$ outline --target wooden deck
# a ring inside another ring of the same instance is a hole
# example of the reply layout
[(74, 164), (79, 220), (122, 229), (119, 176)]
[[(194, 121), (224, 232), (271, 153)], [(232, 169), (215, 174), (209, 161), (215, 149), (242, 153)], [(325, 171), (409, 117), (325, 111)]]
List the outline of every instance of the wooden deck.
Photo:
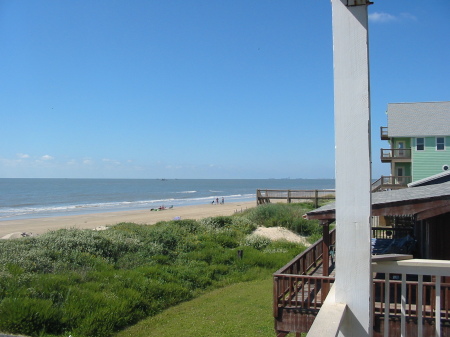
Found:
[[(274, 274), (274, 287), (273, 312), (277, 337), (283, 337), (290, 333), (294, 333), (299, 337), (301, 333), (308, 332), (326, 297), (335, 279), (335, 264), (333, 250), (326, 250), (334, 245), (336, 232), (332, 231), (326, 240), (320, 240), (303, 252)], [(374, 275), (373, 286), (373, 337), (380, 337), (385, 336), (384, 332), (385, 320), (388, 316), (389, 332), (389, 337), (400, 337), (400, 323), (402, 314), (406, 316), (406, 336), (411, 337), (422, 336), (431, 337), (438, 336), (435, 330), (435, 316), (440, 317), (441, 325), (440, 337), (450, 336), (450, 277), (443, 277), (438, 288), (432, 276), (424, 277), (421, 288), (415, 275), (406, 275), (406, 281), (403, 286), (398, 274), (387, 274), (390, 283), (386, 283), (386, 275)], [(406, 305), (403, 314), (401, 309), (402, 297), (402, 287), (406, 287), (403, 300)], [(384, 234), (380, 234), (381, 228), (377, 228), (375, 233), (381, 237), (387, 236)], [(422, 330), (421, 334), (417, 333), (419, 323)], [(440, 304), (436, 305), (435, 298), (439, 298)], [(389, 301), (385, 303), (387, 290)], [(328, 268), (324, 265), (324, 261), (328, 261)], [(383, 259), (384, 255), (380, 255), (378, 260)], [(440, 295), (435, 292), (440, 288)], [(388, 307), (389, 314), (384, 313)], [(418, 317), (423, 317), (420, 323)]]

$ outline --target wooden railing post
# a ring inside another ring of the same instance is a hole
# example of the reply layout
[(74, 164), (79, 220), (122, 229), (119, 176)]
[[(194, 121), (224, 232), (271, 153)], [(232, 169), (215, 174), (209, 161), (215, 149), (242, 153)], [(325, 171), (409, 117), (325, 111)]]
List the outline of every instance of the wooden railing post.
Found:
[(335, 199), (335, 190), (271, 190), (267, 190), (256, 189), (256, 199), (257, 205), (260, 205), (270, 203), (271, 199), (280, 199), (285, 200), (289, 203), (303, 200), (306, 202), (313, 202), (316, 208), (318, 207), (320, 199)]
[(279, 283), (279, 278), (275, 276), (274, 278), (273, 291), (273, 315), (276, 319), (278, 316), (278, 300), (279, 288), (278, 281)]
[(323, 221), (322, 224), (323, 240), (322, 245), (323, 249), (322, 247), (323, 254), (322, 252), (323, 266), (323, 276), (329, 276), (329, 255), (330, 239), (329, 226), (329, 222), (327, 221)]

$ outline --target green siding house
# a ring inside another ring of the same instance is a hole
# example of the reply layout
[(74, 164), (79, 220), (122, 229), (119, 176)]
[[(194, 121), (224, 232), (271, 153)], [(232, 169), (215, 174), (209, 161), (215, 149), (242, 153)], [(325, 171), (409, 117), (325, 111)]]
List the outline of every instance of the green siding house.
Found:
[(381, 128), (381, 139), (386, 140), (390, 143), (389, 148), (381, 149), (381, 162), (391, 163), (391, 170), (390, 183), (394, 186), (398, 185), (398, 187), (450, 170), (450, 102), (420, 102), (418, 103), (390, 103), (387, 110), (388, 126)]

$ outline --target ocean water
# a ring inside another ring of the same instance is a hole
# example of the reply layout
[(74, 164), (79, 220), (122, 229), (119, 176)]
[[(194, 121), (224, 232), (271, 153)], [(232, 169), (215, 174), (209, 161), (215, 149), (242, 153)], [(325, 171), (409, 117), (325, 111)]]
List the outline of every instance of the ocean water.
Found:
[(224, 198), (226, 202), (233, 202), (256, 201), (256, 189), (335, 189), (335, 179), (169, 179), (165, 180), (157, 179), (20, 179), (0, 178), (0, 221), (92, 213), (155, 208), (161, 206), (183, 206), (209, 203), (216, 198)]

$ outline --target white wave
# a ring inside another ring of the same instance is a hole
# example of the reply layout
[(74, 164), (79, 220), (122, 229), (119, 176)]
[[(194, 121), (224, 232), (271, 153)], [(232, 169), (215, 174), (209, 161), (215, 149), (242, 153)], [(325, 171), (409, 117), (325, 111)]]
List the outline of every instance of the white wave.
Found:
[[(7, 220), (17, 218), (52, 217), (52, 216), (80, 214), (94, 212), (107, 212), (125, 210), (152, 208), (158, 206), (167, 206), (171, 205), (178, 206), (184, 206), (208, 203), (212, 200), (223, 195), (211, 195), (210, 196), (185, 198), (171, 198), (147, 200), (111, 202), (70, 205), (57, 205), (37, 207), (28, 207), (0, 209), (0, 220)], [(241, 201), (254, 199), (256, 194), (235, 194), (233, 195), (224, 195), (225, 201)]]

